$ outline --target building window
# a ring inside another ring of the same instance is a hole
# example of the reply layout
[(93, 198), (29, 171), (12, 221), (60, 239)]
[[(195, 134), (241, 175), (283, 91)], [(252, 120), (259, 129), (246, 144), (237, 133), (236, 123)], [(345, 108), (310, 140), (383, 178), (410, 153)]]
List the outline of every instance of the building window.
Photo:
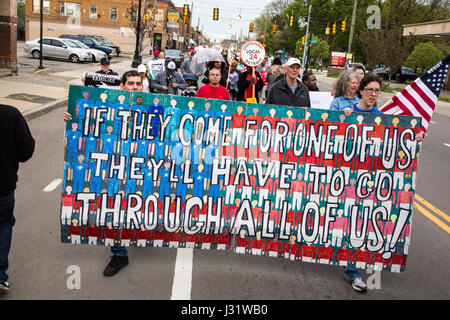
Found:
[(97, 13), (97, 6), (95, 5), (90, 5), (89, 8), (89, 19), (96, 19), (98, 18)]
[(67, 2), (59, 2), (60, 4), (60, 15), (65, 16), (81, 17), (80, 16), (80, 4)]
[(116, 7), (111, 7), (110, 10), (110, 16), (109, 20), (113, 21), (117, 21), (118, 19), (118, 8)]
[[(50, 15), (50, 1), (48, 0), (44, 0), (43, 3), (43, 14), (48, 15)], [(40, 13), (40, 0), (33, 0), (33, 13)]]

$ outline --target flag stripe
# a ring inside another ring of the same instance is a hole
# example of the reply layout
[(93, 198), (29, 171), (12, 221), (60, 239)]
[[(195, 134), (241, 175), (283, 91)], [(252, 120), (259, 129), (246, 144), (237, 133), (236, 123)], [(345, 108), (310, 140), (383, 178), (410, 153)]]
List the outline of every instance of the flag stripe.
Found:
[(427, 104), (434, 105), (437, 103), (438, 99), (438, 97), (422, 82), (424, 81), (421, 81), (417, 83), (417, 85), (424, 93), (426, 97), (430, 100), (432, 100)]
[(408, 91), (409, 90), (405, 90), (403, 94), (403, 99), (401, 95), (399, 98), (412, 113), (414, 115), (419, 117), (421, 116), (427, 120), (428, 121), (431, 119), (430, 115), (426, 112), (424, 110), (416, 100), (411, 95)]
[[(422, 127), (425, 127), (425, 130), (428, 126), (429, 122), (430, 121), (422, 117), (421, 116), (419, 112), (415, 109), (413, 105), (411, 105), (407, 99), (399, 99), (397, 103), (403, 110), (408, 110), (408, 112), (415, 116), (422, 118)], [(403, 102), (404, 100), (407, 104), (406, 106)], [(412, 107), (412, 111), (411, 109)]]
[[(434, 103), (431, 102), (430, 99), (426, 99), (426, 95), (423, 92), (420, 87), (412, 87), (407, 90), (410, 95), (416, 100), (418, 105), (428, 114), (431, 116), (433, 114), (434, 108)], [(428, 100), (429, 102), (425, 101)]]

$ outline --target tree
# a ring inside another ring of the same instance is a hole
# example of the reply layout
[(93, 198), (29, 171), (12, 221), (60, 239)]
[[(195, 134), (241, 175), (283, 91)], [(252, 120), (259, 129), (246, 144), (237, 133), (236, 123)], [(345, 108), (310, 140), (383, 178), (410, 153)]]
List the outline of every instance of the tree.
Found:
[(443, 53), (437, 48), (435, 47), (434, 43), (430, 41), (425, 43), (421, 43), (416, 46), (415, 47), (412, 52), (405, 61), (405, 65), (415, 69), (420, 68), (424, 72), (430, 68), (445, 57)]
[[(152, 33), (154, 25), (154, 12), (151, 12), (153, 15), (147, 16), (146, 8), (141, 8), (141, 22), (139, 30), (139, 37), (140, 41), (138, 51), (140, 53), (142, 53), (143, 49), (149, 45), (150, 39), (145, 37), (147, 33), (148, 34)], [(125, 17), (128, 19), (130, 27), (134, 32), (137, 36), (138, 22), (138, 4), (132, 0), (130, 7), (126, 9)]]
[(317, 59), (327, 60), (329, 58), (330, 54), (330, 48), (326, 41), (322, 40), (323, 41), (319, 41), (316, 43), (311, 45), (310, 49), (310, 53), (309, 56), (312, 61), (311, 65), (314, 65)]

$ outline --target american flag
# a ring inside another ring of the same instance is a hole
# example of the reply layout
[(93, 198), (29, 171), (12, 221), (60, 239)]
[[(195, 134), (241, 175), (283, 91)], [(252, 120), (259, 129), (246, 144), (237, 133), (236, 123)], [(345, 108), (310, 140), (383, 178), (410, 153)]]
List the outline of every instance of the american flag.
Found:
[(450, 55), (449, 55), (438, 63), (392, 98), (392, 102), (380, 109), (384, 114), (399, 115), (406, 115), (420, 117), (422, 118), (422, 129), (426, 132), (444, 82), (446, 78), (450, 63)]

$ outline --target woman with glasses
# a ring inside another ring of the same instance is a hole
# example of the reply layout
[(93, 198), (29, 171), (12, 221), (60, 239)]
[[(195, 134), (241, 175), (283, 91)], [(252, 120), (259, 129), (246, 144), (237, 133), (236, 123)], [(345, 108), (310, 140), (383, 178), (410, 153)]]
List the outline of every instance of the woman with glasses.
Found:
[(381, 90), (381, 86), (382, 82), (381, 79), (374, 75), (371, 74), (364, 77), (361, 81), (358, 89), (361, 95), (361, 99), (360, 101), (349, 106), (340, 108), (340, 110), (343, 110), (345, 115), (348, 116), (351, 114), (351, 111), (360, 112), (383, 113), (374, 106)]

